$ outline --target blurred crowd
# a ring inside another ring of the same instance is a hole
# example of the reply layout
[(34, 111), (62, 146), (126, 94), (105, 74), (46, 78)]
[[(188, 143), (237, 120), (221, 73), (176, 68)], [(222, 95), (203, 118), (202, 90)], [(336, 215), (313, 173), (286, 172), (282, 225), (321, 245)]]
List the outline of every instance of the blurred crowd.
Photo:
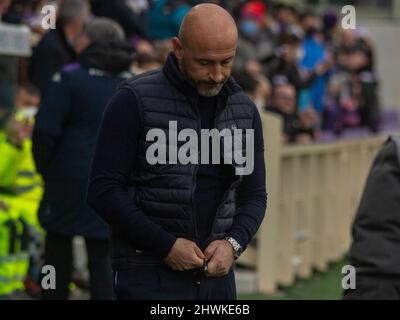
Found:
[[(18, 240), (13, 242), (15, 254), (11, 256), (7, 246), (0, 244), (0, 257), (14, 257), (13, 263), (0, 263), (0, 277), (7, 278), (8, 286), (0, 286), (0, 295), (27, 287), (34, 296), (40, 290), (33, 284), (38, 281), (37, 257), (24, 242), (24, 226), (35, 234), (41, 234), (42, 230), (37, 220), (37, 213), (42, 193), (41, 175), (49, 186), (52, 180), (45, 176), (58, 170), (49, 164), (49, 154), (57, 151), (56, 141), (62, 144), (57, 148), (78, 152), (65, 141), (65, 136), (80, 137), (82, 150), (90, 150), (102, 113), (92, 109), (96, 124), (86, 123), (87, 127), (80, 131), (73, 128), (67, 133), (61, 133), (59, 128), (70, 120), (66, 115), (70, 96), (83, 94), (82, 100), (103, 110), (116, 84), (131, 75), (161, 68), (168, 54), (172, 49), (170, 39), (178, 34), (181, 21), (190, 8), (198, 3), (211, 2), (221, 5), (231, 13), (237, 22), (239, 33), (238, 47), (233, 76), (261, 112), (270, 111), (283, 119), (283, 143), (309, 144), (319, 140), (322, 132), (329, 131), (339, 136), (347, 128), (368, 127), (373, 133), (380, 129), (380, 111), (378, 97), (378, 82), (374, 67), (374, 49), (368, 35), (364, 30), (343, 30), (340, 25), (340, 16), (334, 10), (318, 14), (311, 10), (299, 7), (290, 1), (245, 1), (223, 0), (206, 1), (174, 0), (57, 0), (0, 0), (0, 23), (21, 24), (29, 26), (32, 32), (32, 57), (22, 58), (0, 55), (0, 210), (16, 211), (12, 220)], [(49, 4), (58, 7), (55, 29), (45, 30), (42, 25), (43, 7)], [(91, 66), (90, 72), (69, 76), (68, 72), (79, 69), (77, 62)], [(32, 154), (32, 132), (35, 121), (39, 121), (37, 128), (35, 158)], [(72, 176), (81, 172), (87, 175), (87, 169), (77, 166), (66, 172)], [(94, 75), (107, 75), (107, 84), (89, 77)], [(49, 110), (49, 114), (37, 118), (37, 111), (43, 107)], [(64, 160), (72, 164), (74, 160), (66, 152)], [(91, 150), (84, 160), (78, 163), (90, 163)], [(68, 188), (64, 185), (52, 185), (53, 190)], [(77, 187), (75, 182), (70, 184), (72, 194)], [(57, 201), (67, 208), (62, 196)], [(64, 87), (57, 87), (53, 83), (63, 83)], [(63, 134), (64, 140), (53, 139)], [(90, 141), (85, 146), (85, 134)], [(50, 105), (58, 108), (50, 110)], [(46, 207), (42, 211), (46, 216)]]
[[(240, 35), (234, 73), (237, 80), (247, 91), (261, 111), (266, 109), (278, 114), (284, 119), (285, 141), (303, 143), (315, 141), (323, 129), (339, 135), (345, 128), (368, 127), (375, 133), (379, 128), (380, 119), (377, 76), (374, 69), (374, 49), (365, 31), (341, 29), (338, 13), (330, 10), (320, 15), (306, 8), (300, 8), (289, 1), (217, 1), (211, 1), (227, 8), (236, 19)], [(51, 77), (61, 66), (74, 61), (84, 48), (81, 35), (86, 23), (95, 16), (113, 19), (122, 27), (128, 41), (136, 51), (130, 70), (135, 74), (161, 67), (171, 49), (170, 38), (177, 35), (181, 21), (192, 5), (206, 1), (174, 0), (114, 0), (92, 0), (87, 2), (87, 7), (77, 14), (78, 6), (60, 10), (56, 29), (49, 32), (41, 27), (41, 8), (47, 4), (60, 5), (60, 1), (36, 0), (2, 0), (2, 22), (29, 24), (34, 34), (32, 40), (34, 48), (33, 55), (28, 61), (19, 62), (18, 76), (11, 77), (14, 82), (34, 84), (43, 95)], [(1, 68), (16, 69), (11, 63)]]

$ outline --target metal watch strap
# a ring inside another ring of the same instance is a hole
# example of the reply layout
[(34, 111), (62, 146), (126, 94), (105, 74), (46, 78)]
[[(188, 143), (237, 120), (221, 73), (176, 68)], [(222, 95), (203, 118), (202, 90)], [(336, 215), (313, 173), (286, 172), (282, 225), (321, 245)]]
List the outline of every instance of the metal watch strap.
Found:
[(241, 254), (242, 248), (241, 246), (234, 238), (230, 237), (226, 237), (225, 240), (229, 242), (232, 246), (234, 250), (234, 255), (235, 259), (239, 258), (240, 254)]

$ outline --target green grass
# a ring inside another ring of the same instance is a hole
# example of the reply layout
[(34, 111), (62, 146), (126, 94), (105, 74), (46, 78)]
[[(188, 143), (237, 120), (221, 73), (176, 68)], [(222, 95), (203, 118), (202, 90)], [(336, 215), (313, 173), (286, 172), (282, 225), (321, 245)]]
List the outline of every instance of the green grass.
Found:
[(312, 278), (305, 280), (297, 280), (292, 286), (279, 288), (279, 292), (273, 295), (253, 294), (244, 294), (238, 295), (238, 299), (259, 300), (295, 300), (308, 299), (313, 300), (317, 299), (330, 300), (337, 300), (341, 299), (342, 293), (341, 282), (343, 276), (341, 272), (343, 266), (349, 263), (344, 259), (341, 261), (330, 265), (328, 270), (323, 273), (315, 272)]

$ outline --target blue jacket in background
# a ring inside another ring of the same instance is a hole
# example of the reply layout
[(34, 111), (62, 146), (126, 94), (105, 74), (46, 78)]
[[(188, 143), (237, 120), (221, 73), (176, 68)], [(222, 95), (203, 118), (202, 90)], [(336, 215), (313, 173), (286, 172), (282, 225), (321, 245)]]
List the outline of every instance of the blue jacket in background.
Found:
[[(318, 64), (324, 60), (325, 56), (325, 50), (322, 44), (318, 41), (312, 36), (308, 36), (303, 40), (303, 44), (304, 56), (300, 63), (300, 67), (307, 70), (314, 70)], [(318, 112), (322, 112), (324, 107), (324, 99), (327, 80), (327, 76), (323, 75), (315, 79), (312, 86), (308, 89), (309, 97), (310, 101), (314, 108)]]
[(171, 38), (178, 35), (179, 31), (180, 25), (185, 15), (187, 14), (191, 7), (190, 5), (184, 3), (175, 5), (168, 3), (172, 1), (166, 0), (157, 0), (151, 8), (149, 14), (149, 38), (154, 39), (166, 39)]

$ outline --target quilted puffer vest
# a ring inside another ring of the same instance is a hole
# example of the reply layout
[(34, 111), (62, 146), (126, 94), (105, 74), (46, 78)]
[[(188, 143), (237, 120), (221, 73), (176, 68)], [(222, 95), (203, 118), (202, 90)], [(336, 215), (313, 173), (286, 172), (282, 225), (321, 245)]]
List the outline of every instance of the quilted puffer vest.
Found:
[[(120, 86), (130, 90), (135, 94), (140, 104), (141, 112), (142, 135), (140, 141), (137, 165), (131, 178), (131, 182), (135, 187), (134, 197), (137, 203), (143, 210), (147, 216), (173, 235), (186, 238), (196, 242), (196, 222), (193, 204), (193, 197), (196, 184), (196, 175), (200, 164), (182, 164), (178, 163), (154, 164), (149, 164), (146, 158), (146, 151), (153, 142), (145, 140), (149, 129), (160, 129), (165, 131), (168, 146), (169, 126), (170, 121), (177, 121), (177, 132), (186, 129), (196, 130), (199, 138), (201, 129), (200, 116), (197, 110), (198, 95), (196, 90), (185, 80), (176, 65), (172, 52), (163, 70), (146, 73), (127, 80)], [(219, 93), (215, 121), (215, 128), (219, 130), (251, 129), (253, 125), (254, 105), (231, 77)], [(203, 247), (207, 246), (211, 241), (223, 238), (225, 234), (231, 227), (235, 213), (235, 191), (242, 179), (242, 175), (236, 175), (226, 191), (218, 207), (210, 235)], [(245, 155), (246, 130), (242, 130), (241, 143), (234, 152), (241, 151)], [(228, 156), (224, 151), (224, 139), (220, 139), (221, 161)], [(186, 142), (177, 141), (178, 149)], [(237, 169), (241, 166), (233, 161), (232, 165)]]

